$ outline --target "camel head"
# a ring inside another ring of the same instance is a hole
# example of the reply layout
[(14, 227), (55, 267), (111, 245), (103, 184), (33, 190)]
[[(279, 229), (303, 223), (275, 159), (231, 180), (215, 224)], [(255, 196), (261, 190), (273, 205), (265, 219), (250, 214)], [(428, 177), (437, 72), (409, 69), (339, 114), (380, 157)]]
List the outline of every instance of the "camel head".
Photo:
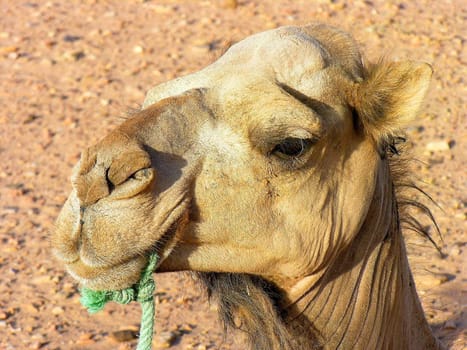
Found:
[(201, 71), (157, 86), (148, 93), (142, 110), (83, 152), (72, 174), (72, 191), (58, 218), (52, 239), (55, 255), (81, 284), (94, 289), (121, 289), (136, 282), (150, 252), (157, 250), (161, 258), (157, 271), (182, 271), (245, 273), (258, 276), (274, 283), (286, 293), (292, 293), (305, 277), (325, 271), (356, 239), (370, 212), (382, 210), (371, 206), (380, 194), (377, 189), (389, 176), (385, 149), (415, 115), (422, 101), (431, 77), (431, 68), (426, 64), (409, 61), (364, 65), (356, 44), (348, 34), (324, 25), (312, 25), (305, 27), (284, 27), (254, 35), (234, 45), (218, 60)]

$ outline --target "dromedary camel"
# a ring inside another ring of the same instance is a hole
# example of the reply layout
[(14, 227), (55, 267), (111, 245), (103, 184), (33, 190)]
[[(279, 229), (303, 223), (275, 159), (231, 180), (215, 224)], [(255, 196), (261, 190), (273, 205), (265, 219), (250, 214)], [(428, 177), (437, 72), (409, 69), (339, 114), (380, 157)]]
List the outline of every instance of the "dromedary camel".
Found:
[(353, 39), (346, 33), (326, 25), (316, 24), (305, 27), (284, 27), (254, 35), (234, 45), (217, 61), (197, 73), (159, 85), (148, 92), (142, 110), (84, 152), (72, 175), (73, 190), (57, 220), (53, 241), (55, 254), (82, 285), (95, 289), (121, 289), (136, 283), (150, 251), (157, 250), (162, 258), (156, 272), (188, 270), (198, 272), (209, 293), (219, 298), (221, 316), (228, 325), (245, 330), (254, 349), (441, 349), (424, 316), (408, 264), (401, 228), (404, 208), (412, 202), (402, 198), (400, 189), (410, 185), (396, 148), (402, 129), (415, 117), (429, 84), (432, 72), (430, 65), (408, 61), (365, 65)]

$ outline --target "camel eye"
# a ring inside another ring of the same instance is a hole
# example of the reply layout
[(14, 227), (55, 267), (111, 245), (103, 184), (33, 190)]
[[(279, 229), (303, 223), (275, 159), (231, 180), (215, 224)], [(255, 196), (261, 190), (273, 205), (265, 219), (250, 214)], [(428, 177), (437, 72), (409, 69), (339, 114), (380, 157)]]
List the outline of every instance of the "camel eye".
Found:
[(295, 138), (290, 137), (285, 139), (280, 143), (275, 146), (272, 151), (271, 154), (275, 155), (281, 158), (297, 158), (301, 156), (308, 151), (313, 144), (315, 142), (311, 139), (307, 139)]

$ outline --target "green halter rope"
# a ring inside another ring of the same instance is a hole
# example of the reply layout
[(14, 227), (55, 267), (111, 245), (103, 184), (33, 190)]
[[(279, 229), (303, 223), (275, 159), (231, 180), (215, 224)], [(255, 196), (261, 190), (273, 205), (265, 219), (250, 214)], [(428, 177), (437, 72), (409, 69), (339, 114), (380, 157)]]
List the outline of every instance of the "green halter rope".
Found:
[(155, 283), (152, 275), (158, 260), (158, 256), (154, 253), (149, 256), (148, 264), (142, 272), (139, 282), (128, 288), (116, 291), (96, 291), (85, 288), (81, 289), (81, 296), (80, 300), (81, 304), (87, 308), (90, 313), (95, 313), (103, 309), (105, 305), (108, 301), (113, 301), (122, 304), (127, 304), (133, 301), (141, 303), (142, 313), (139, 340), (137, 350), (151, 350), (155, 315), (155, 306), (154, 299)]

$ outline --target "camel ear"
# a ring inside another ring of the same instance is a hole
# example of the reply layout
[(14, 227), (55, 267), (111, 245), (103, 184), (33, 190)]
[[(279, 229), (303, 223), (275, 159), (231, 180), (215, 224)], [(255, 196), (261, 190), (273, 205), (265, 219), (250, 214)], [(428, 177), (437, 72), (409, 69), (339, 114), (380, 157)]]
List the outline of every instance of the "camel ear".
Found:
[(367, 69), (365, 78), (359, 83), (352, 86), (350, 104), (357, 112), (366, 132), (373, 136), (378, 143), (387, 140), (398, 133), (414, 120), (428, 88), (433, 70), (429, 64), (410, 61), (401, 62), (379, 63)]

